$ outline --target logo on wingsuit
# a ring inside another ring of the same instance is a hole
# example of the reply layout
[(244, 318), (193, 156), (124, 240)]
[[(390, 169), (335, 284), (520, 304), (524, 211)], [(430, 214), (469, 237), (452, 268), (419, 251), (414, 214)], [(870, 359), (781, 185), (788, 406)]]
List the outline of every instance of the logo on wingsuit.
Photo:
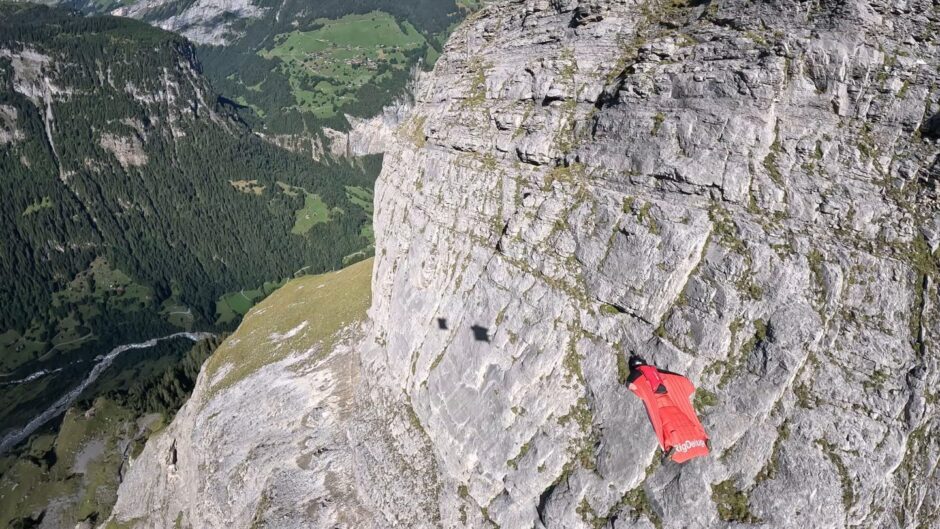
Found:
[(702, 440), (689, 440), (675, 446), (674, 448), (676, 452), (683, 453), (693, 448), (700, 447), (706, 447), (706, 443)]

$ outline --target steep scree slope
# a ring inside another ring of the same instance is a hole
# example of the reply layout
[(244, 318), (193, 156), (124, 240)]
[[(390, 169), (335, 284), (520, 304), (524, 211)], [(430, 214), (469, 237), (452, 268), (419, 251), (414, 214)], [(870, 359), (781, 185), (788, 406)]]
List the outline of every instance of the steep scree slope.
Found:
[[(376, 192), (377, 245), (370, 327), (359, 349), (356, 404), (344, 410), (345, 434), (334, 470), (355, 478), (355, 498), (345, 489), (320, 493), (321, 508), (355, 508), (355, 515), (331, 517), (337, 527), (585, 527), (930, 527), (940, 507), (937, 434), (937, 271), (938, 219), (936, 209), (938, 80), (937, 7), (929, 2), (816, 2), (727, 0), (698, 3), (530, 0), (490, 4), (455, 32), (434, 71), (417, 85), (415, 107), (389, 150)], [(686, 373), (701, 387), (695, 401), (713, 441), (714, 456), (681, 466), (661, 464), (644, 410), (622, 384), (627, 350), (638, 350), (661, 366)], [(261, 521), (282, 496), (259, 492), (241, 497)], [(266, 389), (254, 379), (256, 395), (236, 401), (242, 415), (263, 408)], [(194, 506), (223, 502), (213, 483), (186, 500)], [(123, 521), (148, 508), (122, 509), (117, 516)], [(284, 516), (280, 525), (305, 522)]]

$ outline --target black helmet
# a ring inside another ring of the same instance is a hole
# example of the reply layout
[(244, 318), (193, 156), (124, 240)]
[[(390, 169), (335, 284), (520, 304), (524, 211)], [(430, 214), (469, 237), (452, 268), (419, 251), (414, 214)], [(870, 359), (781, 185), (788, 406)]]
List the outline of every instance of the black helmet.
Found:
[(641, 366), (647, 365), (647, 362), (641, 357), (631, 352), (631, 355), (629, 359), (629, 366), (631, 370), (636, 369)]

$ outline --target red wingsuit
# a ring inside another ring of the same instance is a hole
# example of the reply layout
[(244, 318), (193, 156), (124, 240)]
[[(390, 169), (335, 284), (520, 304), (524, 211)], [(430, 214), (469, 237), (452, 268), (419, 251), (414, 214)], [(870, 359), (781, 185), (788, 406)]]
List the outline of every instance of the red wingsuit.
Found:
[(681, 463), (697, 457), (708, 455), (709, 451), (707, 444), (708, 437), (690, 402), (690, 398), (696, 389), (687, 378), (677, 374), (660, 370), (648, 365), (641, 365), (632, 370), (628, 379), (629, 389), (642, 399), (651, 422), (664, 453), (670, 454), (674, 461)]

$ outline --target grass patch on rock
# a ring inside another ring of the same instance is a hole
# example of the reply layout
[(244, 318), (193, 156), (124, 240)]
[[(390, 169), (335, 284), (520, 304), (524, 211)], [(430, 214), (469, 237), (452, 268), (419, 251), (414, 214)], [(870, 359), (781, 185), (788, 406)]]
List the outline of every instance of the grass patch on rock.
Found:
[(695, 389), (695, 395), (693, 401), (694, 408), (700, 413), (708, 408), (718, 404), (718, 398), (716, 394), (704, 388), (699, 387)]
[(761, 522), (758, 518), (750, 512), (748, 496), (744, 491), (737, 489), (732, 480), (729, 479), (712, 486), (712, 499), (715, 503), (717, 507), (720, 519), (727, 522), (754, 523)]
[(371, 301), (371, 274), (373, 259), (367, 259), (335, 272), (298, 278), (290, 281), (248, 312), (237, 331), (226, 340), (209, 359), (204, 366), (204, 374), (214, 383), (207, 398), (247, 377), (264, 366), (313, 347), (320, 347), (320, 351), (330, 351), (337, 331), (364, 318)]
[(851, 477), (847, 466), (838, 452), (836, 446), (824, 439), (819, 439), (814, 442), (827, 457), (831, 461), (839, 476), (842, 489), (842, 498), (843, 506), (847, 511), (855, 502), (855, 493)]

